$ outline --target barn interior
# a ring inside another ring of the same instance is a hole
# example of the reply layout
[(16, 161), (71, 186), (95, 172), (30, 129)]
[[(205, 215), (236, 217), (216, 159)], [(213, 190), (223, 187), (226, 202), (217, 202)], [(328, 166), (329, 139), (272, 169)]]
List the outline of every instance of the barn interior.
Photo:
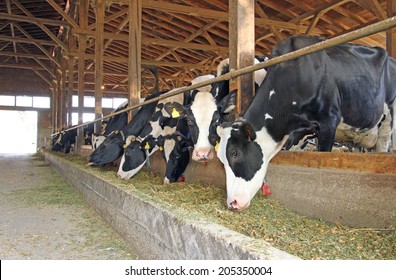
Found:
[[(251, 64), (253, 55), (270, 55), (273, 46), (286, 37), (297, 34), (309, 34), (329, 39), (380, 21), (395, 15), (395, 0), (330, 0), (232, 1), (220, 0), (208, 1), (172, 0), (168, 1), (86, 0), (77, 1), (63, 0), (6, 0), (0, 2), (0, 110), (25, 111), (38, 111), (37, 147), (44, 145), (50, 134), (72, 125), (92, 120), (96, 117), (107, 115), (123, 101), (137, 102), (155, 89), (169, 89), (186, 84), (197, 76), (215, 72), (218, 63), (229, 56), (235, 62), (237, 68)], [(392, 56), (396, 56), (396, 31), (392, 29), (353, 41), (360, 44), (385, 48)], [(244, 83), (243, 79), (238, 79), (235, 83)], [(249, 100), (249, 96), (242, 96), (242, 100)]]
[[(270, 56), (273, 47), (282, 40), (292, 35), (307, 34), (329, 39), (335, 38), (396, 16), (396, 0), (157, 0), (1, 0), (0, 5), (0, 120), (0, 130), (13, 136), (0, 138), (0, 153), (35, 152), (41, 147), (49, 147), (50, 136), (69, 126), (83, 124), (109, 114), (122, 103), (126, 101), (136, 105), (153, 91), (171, 89), (186, 85), (197, 76), (216, 73), (216, 66), (227, 57), (235, 69), (252, 65), (254, 56)], [(272, 197), (282, 202), (288, 208), (302, 215), (335, 223), (335, 228), (356, 227), (356, 233), (363, 227), (381, 229), (377, 232), (388, 234), (392, 248), (383, 242), (394, 258), (395, 196), (396, 157), (394, 153), (379, 154), (345, 153), (321, 153), (281, 152), (271, 162), (269, 180), (272, 186)], [(266, 258), (266, 247), (253, 238), (246, 241), (245, 236), (227, 239), (235, 233), (213, 225), (201, 224), (183, 220), (189, 214), (190, 208), (175, 218), (170, 208), (166, 210), (145, 200), (148, 196), (134, 197), (129, 189), (111, 185), (107, 177), (101, 177), (105, 171), (116, 177), (112, 171), (87, 167), (85, 161), (77, 167), (55, 153), (45, 153), (46, 159), (54, 170), (68, 180), (106, 221), (138, 248), (144, 243), (152, 247), (147, 256), (165, 259), (180, 258)], [(204, 175), (211, 185), (225, 185), (224, 167), (216, 160), (208, 165), (192, 162), (186, 173), (189, 181), (200, 181)], [(351, 41), (353, 43), (384, 48), (396, 59), (396, 27)], [(232, 80), (232, 87), (248, 89), (239, 93), (240, 97), (236, 112), (241, 113), (251, 100), (253, 90), (252, 73)], [(172, 245), (179, 233), (182, 241), (200, 239), (198, 248), (185, 247), (185, 255), (179, 255), (179, 243)], [(169, 222), (170, 233), (169, 247), (164, 246), (163, 230), (151, 220)], [(201, 255), (199, 248), (216, 247), (215, 242), (225, 236), (216, 255), (209, 251)], [(152, 167), (160, 173), (164, 173), (164, 163), (158, 154), (157, 160), (153, 158)], [(226, 207), (215, 210), (215, 216), (226, 216), (228, 212)], [(134, 216), (137, 212), (148, 214), (141, 220)], [(235, 243), (235, 250), (228, 253), (230, 241)], [(143, 230), (142, 224), (152, 225), (153, 229)], [(95, 123), (97, 132), (101, 125), (100, 121)], [(142, 231), (129, 232), (134, 228)], [(396, 151), (395, 140), (392, 149)]]

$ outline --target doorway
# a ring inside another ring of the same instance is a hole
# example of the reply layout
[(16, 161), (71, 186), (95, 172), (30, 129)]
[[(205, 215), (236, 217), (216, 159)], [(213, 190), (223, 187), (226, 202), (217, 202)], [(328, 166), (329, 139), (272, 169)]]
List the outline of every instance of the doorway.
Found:
[(0, 110), (0, 153), (35, 153), (37, 150), (37, 125), (38, 115), (37, 111), (16, 111)]

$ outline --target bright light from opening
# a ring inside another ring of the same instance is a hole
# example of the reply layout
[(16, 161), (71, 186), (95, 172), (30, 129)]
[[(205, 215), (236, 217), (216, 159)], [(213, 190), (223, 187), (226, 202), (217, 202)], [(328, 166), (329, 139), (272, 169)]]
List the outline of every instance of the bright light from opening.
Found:
[(0, 119), (7, 120), (0, 122), (0, 131), (6, 132), (0, 139), (0, 153), (35, 153), (37, 150), (37, 123), (38, 115), (36, 111), (4, 111), (0, 110)]

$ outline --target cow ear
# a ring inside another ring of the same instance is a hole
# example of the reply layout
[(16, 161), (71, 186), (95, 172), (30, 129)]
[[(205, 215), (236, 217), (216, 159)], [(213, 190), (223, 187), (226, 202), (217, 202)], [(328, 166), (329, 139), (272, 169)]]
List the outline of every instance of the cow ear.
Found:
[(178, 118), (187, 116), (186, 115), (186, 111), (183, 105), (180, 104), (176, 102), (169, 102), (168, 104), (167, 102), (164, 106), (165, 111), (173, 118)]
[(237, 92), (236, 89), (225, 96), (218, 104), (218, 109), (221, 114), (225, 114), (229, 113), (235, 108)]
[(245, 136), (247, 141), (249, 142), (255, 140), (256, 138), (256, 134), (253, 128), (250, 123), (243, 123), (240, 128), (241, 133)]

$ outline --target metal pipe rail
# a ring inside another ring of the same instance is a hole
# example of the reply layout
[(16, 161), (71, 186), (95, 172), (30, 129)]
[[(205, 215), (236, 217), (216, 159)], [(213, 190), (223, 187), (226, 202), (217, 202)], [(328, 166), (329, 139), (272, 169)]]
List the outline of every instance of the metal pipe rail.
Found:
[[(189, 86), (178, 89), (141, 103), (137, 105), (131, 106), (119, 111), (97, 119), (63, 130), (63, 132), (79, 128), (92, 123), (109, 118), (114, 116), (151, 103), (194, 89), (202, 87), (217, 82), (227, 80), (255, 71), (277, 64), (291, 60), (296, 58), (332, 47), (341, 44), (364, 37), (396, 27), (396, 16), (395, 16), (370, 25), (330, 39), (314, 44), (280, 56), (272, 58), (263, 62), (250, 66), (236, 70), (234, 69), (230, 69), (229, 73)], [(59, 134), (59, 132), (50, 135), (53, 136)]]

